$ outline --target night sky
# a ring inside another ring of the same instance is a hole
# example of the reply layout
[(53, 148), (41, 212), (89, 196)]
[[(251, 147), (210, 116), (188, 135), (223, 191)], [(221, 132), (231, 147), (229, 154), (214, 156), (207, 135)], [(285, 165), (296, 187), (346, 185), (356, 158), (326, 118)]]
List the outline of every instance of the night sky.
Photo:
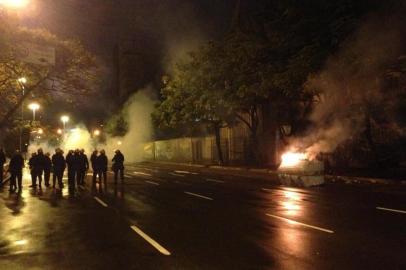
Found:
[[(206, 40), (220, 38), (230, 29), (237, 0), (135, 0), (90, 0), (86, 1), (78, 0), (35, 0), (33, 8), (25, 16), (23, 22), (26, 26), (36, 28), (44, 28), (63, 38), (79, 39), (87, 48), (99, 57), (110, 72), (105, 88), (100, 90), (102, 95), (93, 102), (89, 102), (87, 106), (68, 109), (79, 117), (83, 117), (86, 122), (102, 121), (108, 119), (114, 109), (105, 110), (107, 107), (111, 108), (111, 96), (115, 89), (114, 75), (115, 69), (114, 55), (117, 44), (124, 45), (128, 43), (137, 44), (131, 49), (142, 55), (146, 71), (142, 79), (134, 83), (132, 92), (146, 85), (151, 84), (158, 95), (160, 78), (168, 71), (168, 66), (175, 62), (179, 55), (194, 49)], [(54, 109), (56, 114), (61, 106), (57, 105), (48, 107), (51, 116)]]
[(63, 0), (58, 1), (48, 0), (37, 0), (35, 16), (26, 20), (29, 25), (42, 27), (62, 36), (72, 38), (79, 38), (92, 51), (107, 58), (118, 40), (127, 40), (147, 36), (156, 40), (161, 48), (166, 49), (169, 43), (179, 43), (196, 38), (214, 38), (222, 34), (229, 29), (236, 0), (209, 0), (205, 1), (193, 0), (92, 0), (85, 1), (77, 0)]

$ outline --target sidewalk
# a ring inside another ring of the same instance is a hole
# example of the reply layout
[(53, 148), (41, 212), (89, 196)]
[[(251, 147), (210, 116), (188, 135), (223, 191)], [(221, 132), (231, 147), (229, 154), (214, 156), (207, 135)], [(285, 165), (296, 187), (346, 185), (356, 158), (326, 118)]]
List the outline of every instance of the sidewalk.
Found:
[[(233, 175), (234, 174), (241, 175), (242, 172), (245, 175), (252, 175), (253, 177), (257, 177), (262, 175), (263, 177), (270, 176), (278, 176), (278, 171), (265, 168), (240, 167), (236, 166), (203, 165), (199, 164), (183, 163), (168, 162), (158, 161), (148, 161), (142, 163), (153, 164), (157, 164), (182, 167), (191, 167), (204, 169), (213, 171), (217, 172), (221, 172)], [(394, 179), (373, 178), (352, 176), (330, 175), (325, 175), (325, 179), (327, 183), (359, 184), (370, 184), (393, 185), (406, 185), (406, 175), (405, 179), (393, 180)]]

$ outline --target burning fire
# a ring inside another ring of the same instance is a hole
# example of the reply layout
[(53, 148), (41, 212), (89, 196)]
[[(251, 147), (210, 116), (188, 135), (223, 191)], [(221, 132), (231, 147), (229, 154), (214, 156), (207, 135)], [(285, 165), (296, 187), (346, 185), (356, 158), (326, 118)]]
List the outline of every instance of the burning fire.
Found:
[(282, 161), (280, 167), (291, 168), (289, 167), (294, 167), (301, 163), (302, 161), (307, 160), (308, 157), (306, 153), (288, 152), (287, 152), (282, 155)]

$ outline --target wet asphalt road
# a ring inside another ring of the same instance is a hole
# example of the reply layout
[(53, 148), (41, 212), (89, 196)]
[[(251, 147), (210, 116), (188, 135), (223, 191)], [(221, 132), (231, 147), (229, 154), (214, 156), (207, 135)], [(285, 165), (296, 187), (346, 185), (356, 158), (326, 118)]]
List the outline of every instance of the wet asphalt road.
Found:
[(28, 188), (29, 183), (28, 174), (24, 177), (24, 192), (19, 196), (8, 193), (6, 186), (0, 193), (0, 269), (406, 269), (406, 188), (374, 185), (356, 186), (338, 184), (309, 189), (288, 188), (277, 185), (270, 179), (253, 179), (242, 174), (238, 176), (224, 175), (203, 169), (144, 164), (127, 166), (125, 184), (116, 188), (109, 182), (108, 193), (94, 194), (87, 189), (82, 190), (74, 197), (69, 197), (65, 188), (61, 195), (51, 189), (33, 190)]

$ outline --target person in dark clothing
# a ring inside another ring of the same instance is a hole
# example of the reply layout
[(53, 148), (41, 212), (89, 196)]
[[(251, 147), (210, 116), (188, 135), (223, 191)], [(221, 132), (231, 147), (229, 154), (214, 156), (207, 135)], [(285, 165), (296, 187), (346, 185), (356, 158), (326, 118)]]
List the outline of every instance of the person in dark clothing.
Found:
[(1, 186), (3, 182), (4, 172), (4, 165), (6, 161), (6, 157), (4, 152), (3, 149), (0, 149), (0, 184)]
[(44, 156), (44, 176), (45, 186), (48, 187), (50, 186), (50, 175), (52, 166), (52, 162), (50, 157), (50, 153), (48, 151)]
[(105, 192), (107, 192), (107, 177), (108, 159), (106, 155), (105, 156), (105, 151), (101, 149), (100, 154), (97, 158), (97, 163), (99, 183), (99, 191), (102, 192), (102, 178), (103, 176), (103, 180)]
[[(15, 155), (11, 158), (9, 166), (9, 170), (11, 174), (10, 183), (10, 192), (14, 192), (17, 188), (18, 186), (18, 193), (21, 193), (22, 189), (22, 170), (24, 166), (24, 160), (22, 156), (19, 151), (16, 151)], [(16, 181), (17, 179), (17, 183), (16, 185)]]
[(30, 158), (28, 163), (29, 165), (31, 177), (32, 184), (29, 186), (35, 188), (37, 186), (36, 183), (36, 179), (37, 177), (35, 167), (37, 153), (35, 152), (34, 151), (31, 155), (31, 158)]
[(74, 154), (73, 150), (69, 150), (69, 151), (66, 157), (66, 162), (68, 169), (68, 181), (69, 193), (72, 194), (74, 193), (75, 189), (75, 164)]
[(58, 185), (60, 190), (64, 189), (63, 188), (63, 176), (66, 165), (65, 159), (63, 155), (63, 151), (61, 149), (57, 148), (55, 151), (55, 153), (52, 157), (53, 175), (53, 188), (55, 188), (56, 182), (57, 179), (58, 181)]
[(112, 169), (114, 173), (114, 182), (116, 186), (118, 179), (118, 175), (120, 175), (121, 181), (122, 184), (124, 180), (124, 155), (119, 151), (121, 150), (116, 150), (115, 152), (115, 156), (113, 157), (112, 162), (113, 162)]
[(85, 184), (84, 179), (85, 181), (86, 174), (89, 168), (89, 163), (87, 155), (86, 156), (85, 151), (86, 150), (82, 149), (79, 154), (79, 170), (78, 168), (79, 180), (78, 178), (80, 185), (84, 186), (83, 185)]
[(47, 161), (42, 149), (40, 149), (42, 148), (38, 149), (37, 154), (34, 160), (34, 167), (35, 173), (38, 179), (39, 188), (41, 189), (42, 187), (42, 176), (44, 172), (46, 165)]
[(92, 178), (92, 190), (95, 190), (96, 188), (96, 180), (98, 172), (98, 169), (99, 171), (97, 164), (98, 152), (96, 149), (92, 154), (90, 158), (90, 161), (92, 168), (93, 173)]

